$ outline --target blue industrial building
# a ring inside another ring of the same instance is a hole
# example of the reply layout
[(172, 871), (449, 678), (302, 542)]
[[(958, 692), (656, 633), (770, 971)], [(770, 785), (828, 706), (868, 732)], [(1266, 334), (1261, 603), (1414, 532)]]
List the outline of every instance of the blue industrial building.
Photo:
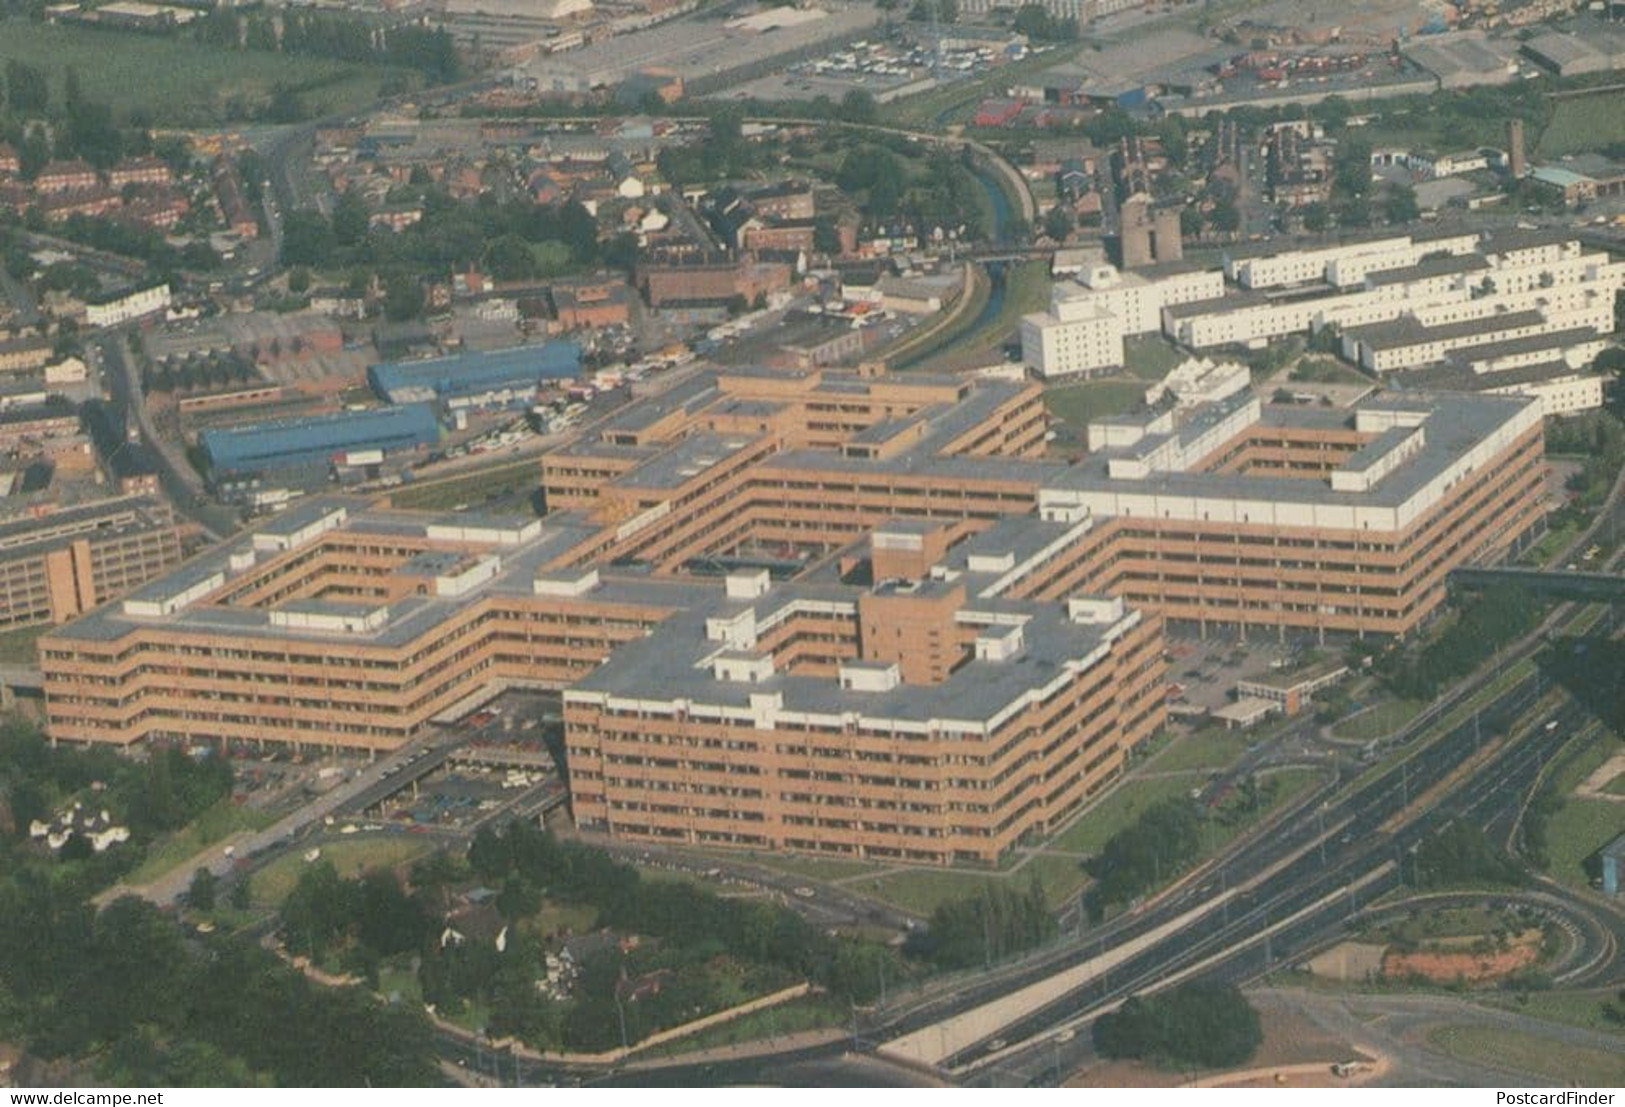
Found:
[(439, 438), (439, 426), (433, 407), (419, 403), (359, 412), (348, 412), (291, 420), (280, 420), (201, 432), (199, 440), (209, 462), (212, 477), (217, 481), (226, 475), (306, 468), (325, 468), (337, 454), (376, 449), (386, 454), (434, 444)]
[(472, 408), (502, 408), (528, 405), (541, 385), (575, 379), (581, 372), (581, 347), (574, 342), (558, 341), (491, 352), (462, 354), (418, 361), (383, 363), (371, 367), (368, 372), (369, 383), (380, 397), (393, 404), (437, 402), (449, 409)]

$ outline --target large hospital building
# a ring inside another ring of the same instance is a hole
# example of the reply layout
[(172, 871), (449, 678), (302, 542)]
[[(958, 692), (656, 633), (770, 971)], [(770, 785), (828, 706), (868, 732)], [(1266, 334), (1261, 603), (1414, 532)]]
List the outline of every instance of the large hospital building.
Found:
[(995, 862), (1025, 833), (1049, 828), (1118, 775), (1127, 753), (1163, 723), (1163, 628), (1168, 622), (1273, 635), (1408, 634), (1440, 604), (1451, 567), (1497, 556), (1538, 519), (1543, 473), (1540, 402), (1524, 397), (1386, 393), (1349, 410), (1264, 406), (1246, 391), (1094, 427), (1095, 450), (1075, 465), (1044, 458), (1046, 422), (1038, 385), (877, 372), (709, 372), (618, 412), (540, 465), (548, 516), (513, 520), (403, 513), (353, 498), (315, 497), (44, 637), (41, 646), (50, 733), (59, 741), (118, 744), (224, 739), (387, 752), (505, 687), (562, 689), (574, 815), (583, 827), (638, 840), (781, 849), (934, 863)]

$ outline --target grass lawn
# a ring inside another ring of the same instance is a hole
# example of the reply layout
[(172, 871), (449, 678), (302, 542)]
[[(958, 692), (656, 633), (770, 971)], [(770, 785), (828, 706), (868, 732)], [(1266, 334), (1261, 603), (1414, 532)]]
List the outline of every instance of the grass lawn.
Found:
[(1575, 540), (1584, 528), (1585, 522), (1575, 520), (1550, 530), (1537, 542), (1526, 550), (1518, 559), (1522, 563), (1530, 565), (1544, 565)]
[(277, 84), (301, 90), (303, 103), (315, 114), (355, 110), (377, 99), (383, 80), (402, 71), (366, 64), (286, 56), (270, 52), (222, 50), (180, 38), (7, 20), (0, 31), (0, 63), (14, 59), (46, 70), (52, 85), (52, 101), (60, 104), (68, 68), (75, 69), (88, 99), (109, 103), (121, 112), (144, 111), (157, 126), (209, 126), (223, 121), (233, 100), (254, 109), (268, 100)]
[[(373, 868), (394, 866), (420, 857), (434, 850), (434, 844), (420, 837), (409, 835), (393, 835), (386, 837), (341, 840), (322, 843), (321, 859), (330, 861), (342, 878), (354, 878)], [(307, 864), (303, 859), (304, 849), (296, 847), (251, 876), (252, 900), (258, 904), (278, 907), (292, 890)]]
[(401, 1003), (416, 1006), (422, 1003), (421, 989), (415, 974), (407, 967), (390, 964), (386, 964), (380, 967), (378, 975), (378, 993), (388, 1000), (398, 999)]
[(1585, 1086), (1617, 1087), (1625, 1077), (1625, 1059), (1619, 1054), (1564, 1044), (1554, 1039), (1488, 1026), (1446, 1026), (1429, 1034), (1431, 1044), (1458, 1058), (1540, 1076), (1567, 1084), (1572, 1081)]
[(755, 1041), (760, 1039), (847, 1024), (851, 1014), (844, 1005), (826, 996), (811, 995), (714, 1025), (694, 1034), (635, 1053), (638, 1058), (666, 1057)]
[(1603, 799), (1582, 799), (1568, 798), (1557, 812), (1550, 817), (1547, 828), (1547, 842), (1551, 876), (1574, 887), (1589, 888), (1589, 879), (1584, 866), (1585, 861), (1620, 833), (1625, 824), (1625, 812), (1618, 803)]
[(1125, 367), (1129, 373), (1138, 378), (1152, 381), (1159, 380), (1184, 360), (1184, 356), (1170, 343), (1160, 335), (1143, 335), (1126, 338), (1124, 344)]
[(1605, 794), (1612, 795), (1625, 795), (1625, 773), (1616, 776), (1601, 789)]
[(1336, 737), (1359, 741), (1368, 741), (1391, 735), (1415, 718), (1425, 706), (1424, 702), (1408, 699), (1384, 701), (1334, 725), (1331, 732)]
[(529, 494), (540, 485), (540, 461), (533, 457), (523, 461), (481, 469), (446, 479), (426, 482), (420, 486), (407, 486), (391, 493), (391, 502), (396, 508), (422, 510), (445, 510), (463, 504), (473, 508), (490, 500)]
[(562, 933), (566, 931), (577, 935), (591, 932), (596, 924), (598, 913), (596, 908), (585, 904), (565, 904), (549, 900), (544, 902), (542, 907), (533, 920), (539, 933), (545, 935)]
[(1618, 1025), (1607, 1020), (1603, 1014), (1603, 1004), (1613, 998), (1615, 989), (1602, 989), (1593, 991), (1566, 990), (1532, 991), (1517, 997), (1504, 997), (1496, 999), (1497, 1006), (1525, 1015), (1552, 1022), (1615, 1033), (1621, 1032)]
[(1077, 895), (1089, 879), (1078, 858), (1040, 854), (1035, 856), (1020, 870), (1012, 875), (1018, 888), (1025, 889), (1032, 878), (1036, 876), (1044, 890), (1047, 902), (1053, 909), (1058, 908)]
[(1538, 145), (1539, 154), (1546, 158), (1597, 150), (1604, 146), (1625, 141), (1625, 92), (1616, 91), (1558, 101), (1555, 105), (1552, 117), (1540, 138)]
[(36, 643), (41, 636), (52, 628), (50, 624), (42, 624), (33, 626), (0, 632), (0, 664), (32, 666), (37, 665)]
[(1053, 416), (1074, 426), (1081, 430), (1091, 420), (1132, 411), (1143, 402), (1145, 388), (1137, 382), (1107, 379), (1049, 389), (1044, 392), (1044, 401)]
[(1257, 738), (1249, 733), (1214, 728), (1184, 737), (1151, 763), (1150, 771), (1159, 772), (1222, 769), (1236, 761)]
[(1290, 373), (1291, 381), (1312, 383), (1369, 385), (1373, 383), (1370, 378), (1343, 364), (1329, 357), (1304, 357)]
[(218, 801), (187, 826), (155, 842), (142, 864), (126, 877), (127, 884), (142, 884), (160, 876), (214, 844), (238, 832), (264, 829), (276, 820), (276, 815), (239, 806), (228, 797)]
[(1172, 778), (1130, 779), (1120, 784), (1059, 835), (1051, 844), (1055, 849), (1087, 854), (1097, 854), (1108, 839), (1139, 817), (1147, 808), (1164, 799), (1187, 794), (1191, 786), (1190, 779)]
[(876, 863), (835, 858), (810, 857), (792, 854), (751, 854), (748, 859), (753, 864), (785, 874), (823, 881), (833, 881), (878, 872), (880, 868)]
[(902, 910), (927, 917), (940, 903), (972, 896), (988, 882), (1002, 879), (997, 873), (975, 873), (929, 868), (905, 870), (871, 880), (857, 881), (845, 886), (853, 892), (888, 902)]

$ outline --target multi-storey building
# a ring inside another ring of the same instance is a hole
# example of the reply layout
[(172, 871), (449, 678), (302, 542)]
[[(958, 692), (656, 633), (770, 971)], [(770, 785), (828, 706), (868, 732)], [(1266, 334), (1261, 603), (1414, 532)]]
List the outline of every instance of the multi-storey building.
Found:
[[(869, 366), (857, 373), (730, 371), (704, 375), (617, 412), (541, 465), (548, 517), (502, 521), (389, 512), (355, 499), (314, 499), (42, 639), (50, 733), (58, 740), (115, 743), (208, 739), (389, 750), (508, 684), (563, 689), (576, 814), (584, 826), (630, 837), (940, 862), (997, 860), (1023, 832), (1048, 829), (1116, 774), (1126, 752), (1160, 723), (1160, 628), (1165, 620), (1256, 634), (1408, 634), (1442, 602), (1447, 571), (1469, 560), (1495, 557), (1537, 520), (1543, 485), (1539, 402), (1524, 398), (1386, 394), (1352, 411), (1264, 407), (1247, 391), (1099, 426), (1091, 456), (1071, 466), (1043, 459), (1046, 422), (1037, 385), (882, 373)], [(771, 566), (787, 583), (757, 572), (708, 575), (740, 562)]]
[(1025, 315), (1021, 324), (1023, 362), (1041, 377), (1090, 376), (1123, 366), (1123, 340), (1128, 336), (1156, 332), (1162, 325), (1163, 313), (1168, 307), (1215, 300), (1225, 295), (1224, 274), (1217, 270), (1205, 270), (1180, 262), (1123, 273), (1109, 265), (1096, 265), (1080, 275), (1076, 283), (1061, 283), (1053, 287), (1049, 311)]
[(13, 627), (49, 622), (61, 623), (77, 617), (104, 602), (173, 568), (181, 561), (181, 533), (166, 502), (153, 496), (128, 496), (0, 523), (0, 626)]

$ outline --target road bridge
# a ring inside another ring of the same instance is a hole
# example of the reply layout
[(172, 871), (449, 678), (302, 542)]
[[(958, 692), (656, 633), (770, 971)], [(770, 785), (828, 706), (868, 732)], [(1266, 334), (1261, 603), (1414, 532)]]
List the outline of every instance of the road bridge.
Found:
[(1503, 586), (1518, 586), (1537, 594), (1564, 601), (1617, 603), (1625, 601), (1625, 575), (1599, 571), (1575, 571), (1504, 567), (1467, 567), (1451, 571), (1449, 579), (1453, 587), (1479, 590)]

